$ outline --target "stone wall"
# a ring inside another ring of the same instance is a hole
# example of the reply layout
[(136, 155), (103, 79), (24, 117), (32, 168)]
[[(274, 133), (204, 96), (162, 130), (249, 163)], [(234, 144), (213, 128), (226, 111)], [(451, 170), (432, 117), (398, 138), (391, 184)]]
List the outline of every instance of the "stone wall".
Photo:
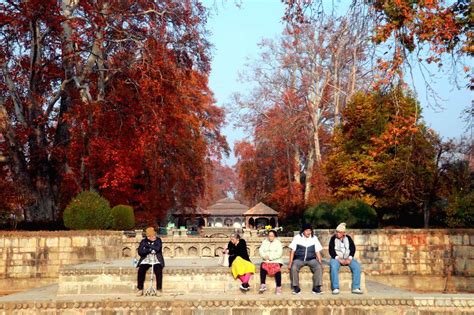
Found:
[[(357, 247), (356, 258), (360, 260), (369, 279), (376, 279), (402, 287), (423, 290), (449, 290), (474, 291), (474, 229), (453, 230), (443, 229), (389, 229), (385, 230), (353, 230), (349, 232), (353, 237)], [(57, 281), (59, 268), (64, 265), (100, 260), (132, 256), (142, 235), (130, 236), (118, 231), (60, 231), (58, 232), (0, 232), (0, 288), (12, 290), (38, 286)], [(164, 237), (164, 253), (166, 257), (211, 257), (219, 254), (229, 241), (225, 238), (173, 237)], [(327, 247), (332, 231), (326, 230), (315, 230), (325, 248), (324, 253), (325, 258), (329, 257), (327, 253)], [(262, 239), (255, 237), (246, 238), (251, 256), (256, 256)], [(280, 238), (286, 247), (292, 238)]]
[(52, 283), (57, 281), (59, 270), (61, 266), (106, 259), (119, 259), (122, 255), (123, 232), (105, 231), (69, 231), (47, 232), (8, 232), (2, 231), (0, 235), (0, 293), (16, 291)]
[(474, 310), (474, 302), (472, 298), (464, 296), (458, 297), (437, 296), (413, 297), (383, 297), (363, 296), (355, 298), (339, 298), (328, 295), (317, 297), (312, 296), (282, 297), (273, 298), (269, 297), (256, 299), (255, 295), (241, 296), (237, 299), (233, 296), (228, 297), (221, 295), (211, 295), (207, 297), (201, 297), (193, 299), (178, 296), (170, 298), (130, 299), (111, 299), (101, 300), (93, 299), (89, 300), (79, 299), (34, 301), (10, 301), (0, 304), (0, 315), (53, 314), (88, 315), (119, 314), (127, 315), (138, 314), (177, 315), (306, 315), (345, 315), (362, 314), (385, 315), (438, 315), (443, 314), (458, 315), (472, 314)]

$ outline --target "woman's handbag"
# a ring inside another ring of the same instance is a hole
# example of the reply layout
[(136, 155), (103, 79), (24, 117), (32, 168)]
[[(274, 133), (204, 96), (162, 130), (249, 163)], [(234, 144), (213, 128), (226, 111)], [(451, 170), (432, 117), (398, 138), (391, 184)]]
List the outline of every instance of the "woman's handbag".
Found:
[(229, 267), (229, 255), (225, 253), (223, 255), (219, 257), (218, 265), (226, 267)]
[(269, 276), (273, 276), (277, 273), (281, 271), (281, 267), (279, 263), (273, 263), (263, 262), (262, 267), (265, 271), (266, 270)]

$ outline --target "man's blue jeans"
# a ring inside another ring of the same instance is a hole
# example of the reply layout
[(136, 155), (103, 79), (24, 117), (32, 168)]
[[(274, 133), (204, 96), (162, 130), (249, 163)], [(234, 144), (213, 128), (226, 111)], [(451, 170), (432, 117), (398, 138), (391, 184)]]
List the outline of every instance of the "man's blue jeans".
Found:
[[(330, 261), (330, 270), (331, 286), (332, 290), (337, 289), (339, 289), (339, 270), (341, 265), (339, 261), (336, 259), (331, 258)], [(349, 265), (350, 270), (351, 268), (352, 276), (352, 290), (356, 289), (360, 289), (360, 264), (354, 259), (353, 258), (350, 264)]]

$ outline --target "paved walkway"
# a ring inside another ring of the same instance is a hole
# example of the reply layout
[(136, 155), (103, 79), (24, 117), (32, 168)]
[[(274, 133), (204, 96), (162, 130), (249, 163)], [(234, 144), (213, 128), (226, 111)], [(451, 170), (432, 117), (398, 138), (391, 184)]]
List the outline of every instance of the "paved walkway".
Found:
[(24, 292), (8, 295), (0, 298), (0, 303), (23, 301), (67, 301), (71, 300), (78, 301), (120, 300), (140, 301), (141, 300), (166, 300), (173, 299), (192, 300), (196, 299), (201, 300), (228, 299), (233, 300), (250, 299), (254, 300), (277, 299), (292, 299), (296, 300), (300, 299), (304, 300), (311, 299), (351, 299), (349, 300), (371, 298), (375, 299), (384, 298), (429, 298), (452, 299), (474, 299), (474, 294), (453, 294), (431, 293), (416, 293), (386, 286), (375, 282), (369, 281), (367, 284), (370, 293), (362, 295), (355, 295), (348, 292), (343, 292), (338, 295), (333, 295), (329, 292), (316, 296), (308, 292), (302, 292), (302, 294), (297, 296), (291, 294), (288, 289), (284, 290), (283, 294), (278, 296), (270, 292), (267, 292), (263, 294), (241, 293), (236, 286), (236, 290), (235, 294), (227, 294), (224, 296), (217, 294), (177, 294), (165, 291), (161, 296), (155, 297), (137, 297), (133, 295), (116, 295), (115, 297), (94, 295), (60, 296), (56, 296), (58, 285), (56, 284), (34, 289)]

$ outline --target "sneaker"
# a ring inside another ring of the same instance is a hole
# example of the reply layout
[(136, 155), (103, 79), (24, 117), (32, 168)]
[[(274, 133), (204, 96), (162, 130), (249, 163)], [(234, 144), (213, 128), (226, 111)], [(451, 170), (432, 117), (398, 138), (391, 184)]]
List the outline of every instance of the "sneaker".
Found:
[(239, 290), (246, 291), (247, 291), (246, 286), (245, 288), (244, 284), (241, 284), (239, 288), (241, 289)]
[(276, 287), (275, 292), (276, 295), (278, 295), (282, 294), (282, 288), (280, 287)]
[(301, 293), (301, 289), (299, 287), (295, 286), (294, 288), (293, 286), (292, 293), (292, 294), (297, 295), (299, 295)]
[(355, 289), (353, 289), (352, 292), (354, 294), (363, 294), (363, 291), (359, 288)]
[(137, 290), (136, 296), (139, 296), (137, 297), (142, 296), (144, 295), (144, 291), (142, 290)]
[(312, 292), (313, 294), (317, 294), (318, 295), (324, 293), (321, 291), (321, 287), (319, 286), (315, 288), (313, 288)]
[(259, 291), (259, 293), (262, 293), (267, 290), (266, 285), (265, 284), (261, 284)]
[(336, 290), (335, 288), (332, 292), (332, 294), (336, 295), (340, 293), (340, 290), (336, 288)]

